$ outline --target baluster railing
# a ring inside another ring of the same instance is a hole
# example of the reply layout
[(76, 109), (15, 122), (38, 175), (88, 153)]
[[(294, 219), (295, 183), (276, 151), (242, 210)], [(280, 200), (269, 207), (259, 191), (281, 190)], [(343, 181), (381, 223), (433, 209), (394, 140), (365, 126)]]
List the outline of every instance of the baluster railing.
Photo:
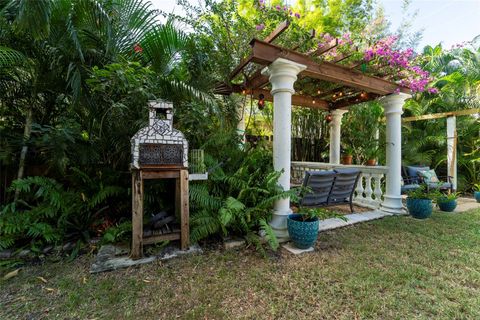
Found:
[(375, 209), (379, 208), (383, 200), (383, 194), (384, 190), (383, 186), (383, 180), (389, 168), (385, 166), (372, 166), (350, 165), (343, 165), (326, 163), (310, 162), (302, 162), (292, 161), (292, 185), (299, 185), (302, 183), (305, 171), (315, 171), (332, 170), (336, 168), (354, 168), (360, 170), (361, 173), (355, 189), (354, 203), (361, 206)]

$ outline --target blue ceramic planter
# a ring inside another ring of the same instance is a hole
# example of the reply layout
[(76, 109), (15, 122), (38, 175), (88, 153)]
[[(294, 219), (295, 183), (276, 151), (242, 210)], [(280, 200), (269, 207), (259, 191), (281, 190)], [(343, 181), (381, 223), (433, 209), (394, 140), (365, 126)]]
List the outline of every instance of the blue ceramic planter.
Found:
[(431, 216), (432, 212), (432, 200), (428, 199), (413, 199), (407, 198), (407, 207), (409, 212), (414, 218), (421, 219), (425, 219)]
[(474, 197), (476, 200), (476, 201), (480, 203), (480, 191), (474, 191)]
[(457, 205), (457, 201), (455, 200), (449, 200), (451, 201), (442, 202), (438, 202), (438, 206), (441, 211), (448, 212), (453, 212)]
[(302, 221), (302, 216), (299, 214), (292, 214), (288, 216), (287, 222), (287, 226), (290, 238), (296, 247), (300, 249), (306, 249), (313, 246), (317, 240), (319, 227), (319, 219), (314, 219)]

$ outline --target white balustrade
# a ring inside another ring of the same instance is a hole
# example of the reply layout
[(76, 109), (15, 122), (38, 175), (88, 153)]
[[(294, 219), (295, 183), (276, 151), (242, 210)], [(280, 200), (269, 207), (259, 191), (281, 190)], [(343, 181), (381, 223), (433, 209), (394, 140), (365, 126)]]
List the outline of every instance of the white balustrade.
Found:
[(336, 168), (348, 168), (357, 169), (361, 171), (355, 190), (353, 202), (358, 205), (361, 206), (374, 209), (378, 209), (383, 201), (384, 185), (385, 176), (389, 168), (385, 166), (346, 165), (314, 162), (300, 162), (292, 161), (291, 164), (291, 181), (292, 186), (301, 184), (306, 171), (321, 171), (332, 170)]

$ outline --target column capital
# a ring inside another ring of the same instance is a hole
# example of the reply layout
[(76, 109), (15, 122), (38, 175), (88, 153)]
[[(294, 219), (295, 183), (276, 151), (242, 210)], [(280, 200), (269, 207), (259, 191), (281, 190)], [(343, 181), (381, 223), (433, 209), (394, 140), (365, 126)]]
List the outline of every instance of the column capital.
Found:
[(336, 109), (329, 112), (333, 115), (331, 116), (344, 116), (342, 115), (348, 112), (348, 110), (342, 109), (341, 109)]
[(272, 86), (272, 90), (271, 91), (272, 95), (278, 92), (288, 92), (292, 94), (295, 92), (293, 86), (294, 83), (297, 79), (297, 74), (306, 69), (306, 66), (283, 58), (278, 58), (267, 67), (262, 70), (263, 75), (269, 76), (269, 80)]
[(411, 98), (411, 94), (399, 93), (394, 93), (396, 94), (391, 94), (383, 97), (379, 99), (379, 103), (380, 101), (384, 107), (384, 112), (385, 114), (394, 113), (398, 113), (402, 114), (403, 112), (403, 107), (405, 100)]
[(339, 125), (341, 122), (343, 115), (348, 112), (348, 110), (338, 109), (334, 109), (336, 110), (332, 110), (330, 113), (332, 116), (332, 120), (330, 124), (331, 126), (334, 125)]

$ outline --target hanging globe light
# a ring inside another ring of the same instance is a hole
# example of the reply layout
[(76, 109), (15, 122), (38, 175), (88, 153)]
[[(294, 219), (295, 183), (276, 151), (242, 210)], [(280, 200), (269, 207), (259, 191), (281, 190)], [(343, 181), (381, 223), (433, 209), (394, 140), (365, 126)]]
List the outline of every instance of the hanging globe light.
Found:
[(260, 94), (258, 98), (258, 103), (257, 105), (259, 110), (263, 110), (265, 106), (265, 96), (262, 94)]

